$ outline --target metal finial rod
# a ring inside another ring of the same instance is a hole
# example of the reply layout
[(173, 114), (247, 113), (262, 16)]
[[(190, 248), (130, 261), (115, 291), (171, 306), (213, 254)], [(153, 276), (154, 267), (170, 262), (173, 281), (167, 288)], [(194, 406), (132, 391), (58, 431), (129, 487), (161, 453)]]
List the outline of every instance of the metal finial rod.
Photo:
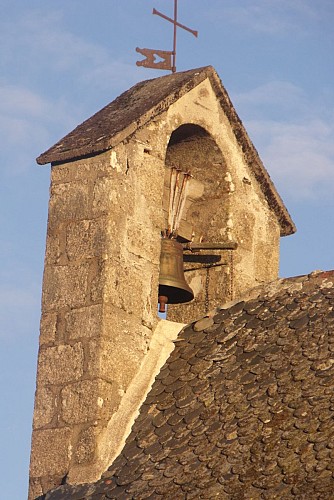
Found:
[(179, 0), (174, 0), (174, 24), (173, 45), (173, 61), (172, 72), (175, 73), (176, 71), (176, 59), (177, 33), (177, 8), (178, 6), (177, 1)]
[[(178, 0), (174, 0), (174, 17), (173, 19), (153, 8), (153, 14), (159, 16), (173, 24), (173, 51), (166, 51), (143, 48), (145, 49), (136, 48), (137, 51), (147, 58), (137, 62), (137, 66), (143, 66), (148, 68), (170, 70), (174, 73), (176, 72), (176, 62), (177, 40), (177, 27), (181, 28), (191, 33), (196, 37), (198, 36), (198, 32), (189, 28), (186, 26), (178, 22)], [(156, 61), (156, 57), (162, 58), (162, 61)]]

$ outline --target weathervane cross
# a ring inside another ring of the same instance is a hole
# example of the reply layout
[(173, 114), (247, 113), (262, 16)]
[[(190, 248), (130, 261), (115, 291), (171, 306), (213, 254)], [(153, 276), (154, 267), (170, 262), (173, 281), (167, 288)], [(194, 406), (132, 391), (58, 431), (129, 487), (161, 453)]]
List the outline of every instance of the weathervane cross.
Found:
[[(137, 47), (135, 50), (147, 58), (136, 62), (137, 66), (141, 66), (154, 69), (158, 69), (169, 70), (176, 73), (176, 57), (177, 35), (177, 27), (181, 28), (191, 33), (196, 37), (198, 36), (198, 32), (178, 22), (177, 18), (178, 8), (178, 0), (174, 0), (174, 18), (171, 18), (153, 8), (153, 13), (172, 23), (174, 28), (173, 39), (173, 51), (167, 51), (144, 48), (142, 49)], [(156, 61), (156, 57), (160, 58), (160, 61)]]

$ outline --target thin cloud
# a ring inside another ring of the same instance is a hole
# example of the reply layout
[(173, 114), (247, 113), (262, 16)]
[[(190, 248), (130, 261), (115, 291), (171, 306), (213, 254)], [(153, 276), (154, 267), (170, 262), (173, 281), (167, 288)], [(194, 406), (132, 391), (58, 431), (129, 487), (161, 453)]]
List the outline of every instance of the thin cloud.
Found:
[[(310, 0), (277, 0), (269, 2), (266, 0), (255, 0), (251, 2), (246, 0), (238, 2), (230, 1), (219, 8), (215, 7), (215, 17), (217, 20), (217, 12), (221, 12), (219, 18), (239, 26), (247, 30), (267, 34), (278, 34), (282, 35), (287, 32), (294, 32), (295, 35), (305, 33), (305, 23), (312, 22), (316, 22), (323, 16), (328, 14), (328, 9), (333, 9), (328, 0), (322, 0), (316, 3)], [(212, 16), (214, 11), (210, 11)]]
[(41, 12), (39, 16), (36, 13), (23, 17), (21, 21), (23, 32), (19, 37), (29, 44), (32, 51), (41, 51), (44, 55), (48, 54), (51, 58), (54, 69), (62, 71), (75, 70), (82, 68), (82, 62), (100, 64), (107, 59), (107, 51), (99, 45), (88, 42), (81, 38), (67, 31), (61, 26), (62, 16), (60, 12), (53, 12), (49, 13)]
[[(0, 64), (7, 79), (0, 79), (0, 130), (3, 147), (1, 151), (3, 171), (15, 175), (27, 170), (36, 156), (63, 136), (75, 126), (90, 115), (100, 105), (104, 90), (110, 100), (122, 90), (138, 80), (138, 69), (116, 59), (102, 46), (88, 41), (68, 31), (64, 26), (64, 16), (60, 9), (46, 10), (38, 9), (19, 15), (13, 20), (0, 20)], [(86, 91), (93, 86), (96, 91), (92, 97), (80, 98), (81, 95), (91, 95)], [(12, 83), (20, 80), (20, 85)]]
[(23, 113), (38, 116), (45, 113), (46, 103), (42, 98), (29, 90), (24, 88), (12, 85), (0, 84), (0, 90), (2, 97), (0, 104), (0, 113)]
[(260, 153), (260, 155), (279, 190), (296, 199), (320, 199), (324, 197), (333, 197), (334, 193), (334, 126), (330, 123), (318, 118), (303, 124), (298, 124), (285, 121), (278, 122), (270, 121), (247, 121), (247, 128)]
[[(78, 91), (79, 86), (88, 87), (93, 81), (96, 89), (107, 88), (112, 92), (113, 88), (116, 92), (126, 84), (131, 84), (138, 79), (138, 69), (132, 64), (128, 64), (124, 61), (120, 60), (103, 46), (96, 43), (90, 42), (79, 36), (66, 30), (63, 26), (63, 14), (59, 10), (49, 11), (36, 10), (28, 14), (23, 15), (11, 23), (0, 22), (0, 52), (3, 64), (7, 64), (9, 72), (13, 71), (11, 61), (17, 64), (17, 56), (19, 52), (22, 59), (18, 66), (25, 65), (23, 59), (30, 62), (26, 69), (30, 79), (35, 74), (44, 76), (38, 82), (39, 86), (43, 86), (44, 80), (47, 84), (49, 90), (55, 85), (59, 93), (59, 84), (62, 78), (67, 81), (68, 77), (77, 83), (71, 85)], [(58, 79), (58, 87), (55, 83), (55, 74)]]
[[(117, 91), (121, 90), (122, 91), (127, 88), (138, 82), (138, 77), (141, 73), (139, 69), (135, 65), (131, 65), (118, 61), (109, 61), (105, 64), (96, 66), (82, 76), (82, 80), (88, 85), (94, 85), (94, 87), (103, 90), (108, 91), (112, 88)], [(147, 79), (147, 74), (144, 75)]]
[(263, 84), (242, 94), (236, 94), (235, 99), (240, 106), (245, 106), (255, 108), (259, 111), (264, 108), (269, 104), (281, 109), (282, 105), (286, 108), (294, 108), (298, 107), (299, 111), (303, 109), (306, 103), (306, 97), (303, 90), (290, 82), (274, 80)]
[(30, 167), (32, 159), (43, 147), (48, 146), (52, 136), (51, 129), (59, 134), (75, 125), (77, 117), (75, 110), (64, 99), (48, 100), (27, 88), (3, 83), (0, 87), (0, 93), (3, 97), (0, 103), (0, 132), (2, 139), (2, 149), (1, 153), (4, 170), (14, 175), (20, 173)]
[(69, 120), (73, 112), (74, 111), (69, 109), (68, 103), (64, 100), (59, 99), (55, 102), (44, 98), (39, 94), (30, 89), (23, 86), (15, 85), (8, 83), (0, 83), (0, 91), (2, 98), (0, 105), (0, 115), (5, 116), (10, 116), (18, 118), (26, 117), (38, 119), (42, 118), (54, 122)]
[[(281, 193), (299, 199), (319, 199), (323, 197), (334, 197), (334, 124), (333, 115), (326, 103), (326, 98), (319, 94), (316, 100), (310, 100), (302, 89), (288, 82), (273, 81), (258, 87), (246, 93), (236, 95), (233, 100), (244, 119), (245, 125), (267, 168)], [(263, 117), (273, 117), (268, 120)]]
[(18, 50), (35, 58), (29, 59), (29, 64), (34, 65), (46, 57), (45, 63), (48, 65), (49, 71), (56, 69), (66, 70), (70, 68), (77, 69), (81, 64), (83, 59), (101, 61), (105, 56), (105, 50), (97, 45), (87, 42), (71, 33), (64, 30), (61, 25), (63, 17), (61, 11), (39, 10), (34, 10), (27, 14), (23, 14), (12, 22), (2, 22), (0, 40), (3, 40), (1, 51), (8, 63), (14, 57), (14, 61)]

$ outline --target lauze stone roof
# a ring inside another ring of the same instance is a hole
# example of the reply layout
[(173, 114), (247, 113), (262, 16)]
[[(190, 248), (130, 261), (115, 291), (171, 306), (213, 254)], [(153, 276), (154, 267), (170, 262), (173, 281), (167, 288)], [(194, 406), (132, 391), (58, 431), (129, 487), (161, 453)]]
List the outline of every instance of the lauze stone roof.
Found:
[(142, 499), (146, 498), (183, 499), (217, 498), (222, 499), (334, 499), (334, 310), (334, 271), (279, 281), (258, 289), (245, 300), (223, 308), (185, 328), (176, 343), (174, 351), (156, 379), (122, 452), (101, 479), (94, 484), (77, 486), (64, 485), (46, 495), (45, 500), (69, 499)]

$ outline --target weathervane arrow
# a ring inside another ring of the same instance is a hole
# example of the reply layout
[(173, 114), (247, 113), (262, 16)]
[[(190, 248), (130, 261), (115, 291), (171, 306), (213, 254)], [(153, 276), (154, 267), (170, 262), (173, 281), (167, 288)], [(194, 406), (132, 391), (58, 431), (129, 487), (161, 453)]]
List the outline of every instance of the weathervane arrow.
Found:
[[(147, 58), (136, 62), (137, 66), (141, 66), (145, 67), (166, 70), (172, 70), (172, 58), (173, 52), (169, 51), (156, 50), (152, 49), (144, 48), (142, 49), (137, 47), (135, 50)], [(156, 61), (156, 57), (158, 57), (163, 60)]]
[[(152, 13), (159, 16), (172, 23), (174, 27), (173, 40), (173, 51), (167, 51), (144, 48), (142, 49), (137, 47), (136, 51), (142, 54), (146, 59), (136, 62), (137, 66), (141, 66), (154, 69), (158, 69), (169, 70), (176, 73), (176, 62), (177, 28), (181, 28), (191, 33), (196, 37), (198, 36), (198, 32), (178, 22), (177, 18), (178, 0), (174, 0), (174, 18), (171, 18), (158, 11), (154, 8)], [(157, 57), (162, 60), (156, 61)]]

